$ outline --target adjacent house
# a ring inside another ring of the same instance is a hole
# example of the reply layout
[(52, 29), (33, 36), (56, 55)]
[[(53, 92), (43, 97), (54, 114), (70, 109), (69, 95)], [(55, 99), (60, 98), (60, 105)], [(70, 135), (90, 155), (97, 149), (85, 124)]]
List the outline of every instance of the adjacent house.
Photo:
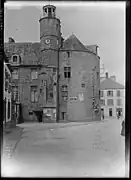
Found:
[(106, 77), (102, 80), (100, 85), (101, 89), (100, 95), (101, 101), (101, 110), (104, 114), (105, 118), (116, 118), (118, 113), (120, 117), (124, 118), (125, 116), (125, 89), (124, 85), (120, 84), (121, 83), (116, 82), (116, 80), (115, 76), (108, 77), (108, 73), (106, 73)]

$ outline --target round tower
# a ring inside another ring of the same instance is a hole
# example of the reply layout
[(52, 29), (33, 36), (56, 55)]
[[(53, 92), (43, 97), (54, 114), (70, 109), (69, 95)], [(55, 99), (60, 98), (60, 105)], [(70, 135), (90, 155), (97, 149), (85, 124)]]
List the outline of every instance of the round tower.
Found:
[(60, 20), (57, 18), (56, 17), (55, 10), (56, 12), (56, 7), (52, 5), (47, 5), (43, 7), (43, 17), (41, 17), (40, 21), (39, 19), (40, 25), (40, 37), (41, 47), (41, 51), (43, 51), (48, 49), (57, 50), (58, 46), (58, 42), (60, 42), (61, 36), (61, 31)]

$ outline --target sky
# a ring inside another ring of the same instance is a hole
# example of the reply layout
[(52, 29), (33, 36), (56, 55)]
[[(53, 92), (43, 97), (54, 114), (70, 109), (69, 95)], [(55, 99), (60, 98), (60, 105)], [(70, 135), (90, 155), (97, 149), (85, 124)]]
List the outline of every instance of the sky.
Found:
[[(88, 45), (97, 44), (99, 47), (100, 60), (101, 64), (104, 64), (105, 69), (109, 74), (109, 76), (114, 75), (116, 76), (116, 81), (122, 84), (125, 84), (125, 2), (93, 2), (95, 3), (87, 2), (63, 2), (65, 1), (60, 2), (50, 1), (50, 5), (51, 4), (56, 6), (56, 15), (61, 21), (61, 30), (62, 34), (65, 39), (74, 34), (84, 45)], [(5, 3), (4, 26), (4, 41), (7, 42), (9, 37), (13, 37), (16, 42), (40, 42), (40, 27), (39, 20), (42, 15), (42, 6), (49, 4), (49, 1), (25, 2), (21, 2), (17, 1), (15, 2), (9, 2)]]

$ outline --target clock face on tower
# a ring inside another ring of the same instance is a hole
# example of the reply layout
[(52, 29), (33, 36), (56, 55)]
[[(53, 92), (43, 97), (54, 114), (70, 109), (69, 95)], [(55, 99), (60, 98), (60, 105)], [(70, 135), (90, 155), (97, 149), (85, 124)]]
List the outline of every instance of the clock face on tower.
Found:
[(45, 44), (49, 45), (51, 42), (52, 41), (48, 38), (49, 39), (45, 39)]

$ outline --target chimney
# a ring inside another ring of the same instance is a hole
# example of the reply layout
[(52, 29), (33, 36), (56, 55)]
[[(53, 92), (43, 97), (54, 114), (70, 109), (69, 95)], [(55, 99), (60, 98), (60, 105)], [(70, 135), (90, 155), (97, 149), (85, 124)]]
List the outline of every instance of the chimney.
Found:
[(116, 80), (116, 79), (115, 75), (111, 76), (110, 75), (110, 79), (114, 80), (115, 82)]
[(105, 74), (107, 79), (108, 79), (108, 72), (105, 73), (107, 74)]

